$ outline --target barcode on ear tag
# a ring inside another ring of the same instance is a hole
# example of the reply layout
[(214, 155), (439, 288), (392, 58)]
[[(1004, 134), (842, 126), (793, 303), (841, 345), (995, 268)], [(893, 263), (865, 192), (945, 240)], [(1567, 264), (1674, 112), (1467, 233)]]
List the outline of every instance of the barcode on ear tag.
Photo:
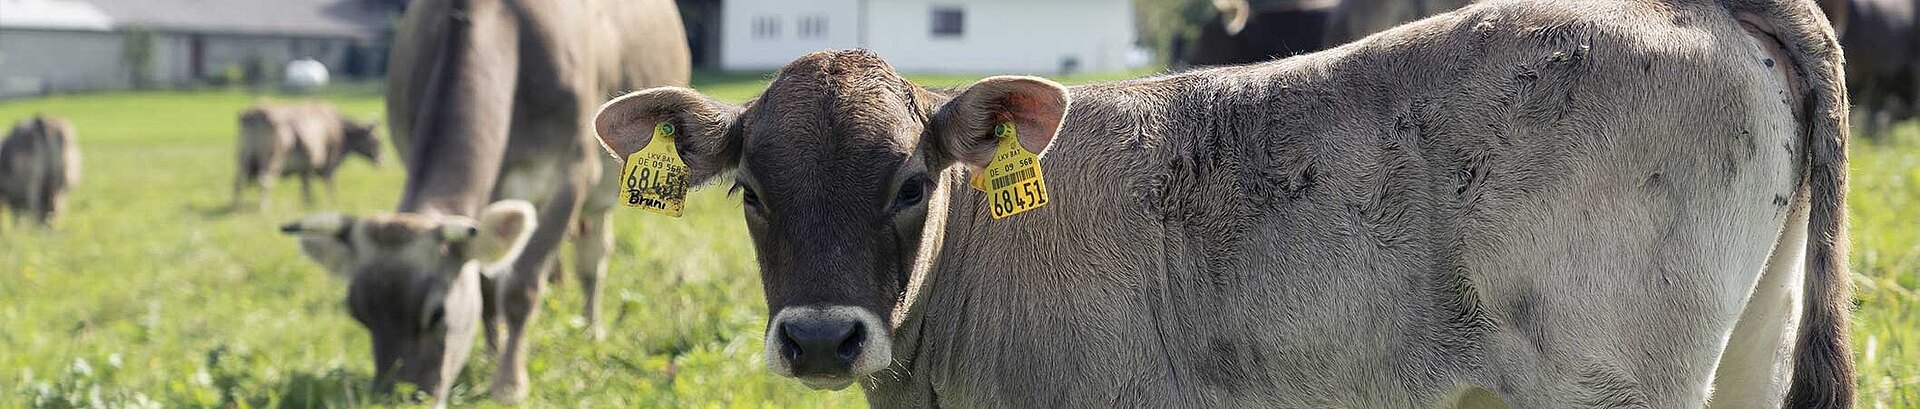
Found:
[(647, 146), (627, 157), (621, 179), (621, 200), (625, 205), (672, 217), (680, 217), (683, 211), (687, 188), (688, 168), (675, 149), (675, 126), (669, 122), (662, 122), (657, 125)]
[(1020, 143), (1015, 125), (1009, 121), (997, 125), (994, 131), (999, 143), (995, 154), (984, 170), (982, 178), (984, 186), (978, 186), (987, 192), (992, 216), (998, 220), (1047, 205), (1049, 201), (1038, 156), (1024, 148)]

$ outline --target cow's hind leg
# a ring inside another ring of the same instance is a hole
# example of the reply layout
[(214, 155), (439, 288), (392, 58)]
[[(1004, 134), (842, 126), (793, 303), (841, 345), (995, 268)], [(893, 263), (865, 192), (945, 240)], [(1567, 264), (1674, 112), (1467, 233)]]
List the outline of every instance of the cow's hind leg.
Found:
[(619, 167), (610, 159), (602, 157), (599, 161), (601, 176), (597, 182), (588, 185), (593, 187), (583, 202), (578, 222), (577, 239), (574, 246), (574, 273), (578, 275), (584, 298), (583, 314), (589, 327), (587, 333), (591, 339), (601, 339), (604, 335), (604, 325), (600, 318), (601, 283), (608, 267), (608, 254), (614, 246), (614, 232), (612, 227), (611, 210), (616, 207), (617, 195), (612, 193), (617, 189)]
[(27, 199), (22, 196), (10, 195), (5, 198), (5, 206), (9, 221), (16, 226), (20, 226), (26, 218), (29, 207)]
[(260, 194), (259, 207), (263, 211), (271, 207), (271, 191), (283, 176), (282, 169), (286, 158), (284, 153), (275, 153), (265, 159), (263, 164), (259, 167), (260, 171), (256, 175)]
[(526, 351), (528, 347), (527, 328), (536, 317), (540, 299), (545, 289), (547, 272), (554, 260), (555, 251), (564, 238), (582, 201), (584, 187), (573, 183), (562, 183), (539, 209), (539, 222), (534, 233), (522, 253), (513, 263), (513, 271), (505, 277), (501, 287), (497, 288), (500, 304), (506, 323), (506, 343), (492, 384), (491, 395), (500, 402), (518, 402), (526, 397), (528, 384)]
[(1800, 317), (1808, 216), (1806, 207), (1800, 205), (1789, 218), (1788, 224), (1777, 241), (1764, 272), (1758, 280), (1730, 337), (1716, 369), (1710, 406), (1716, 408), (1750, 408), (1777, 407), (1785, 401), (1792, 369), (1794, 346)]
[(63, 213), (66, 206), (66, 197), (67, 193), (65, 189), (49, 189), (43, 192), (41, 208), (42, 208), (39, 223), (44, 226), (53, 226)]
[(250, 183), (255, 179), (253, 175), (258, 171), (258, 168), (252, 160), (243, 160), (240, 165), (240, 169), (236, 174), (232, 184), (230, 206), (233, 209), (238, 209), (240, 205), (246, 185)]
[(607, 268), (607, 256), (614, 243), (611, 220), (604, 208), (596, 212), (590, 213), (583, 212), (579, 220), (580, 232), (574, 248), (574, 270), (584, 294), (583, 314), (588, 326), (587, 335), (592, 339), (599, 339), (605, 335), (599, 313), (600, 308), (601, 282)]
[(482, 315), (483, 335), (487, 348), (488, 356), (495, 357), (501, 356), (505, 342), (503, 330), (504, 326), (504, 318), (502, 309), (500, 305), (500, 293), (499, 289), (512, 273), (511, 266), (506, 266), (506, 270), (482, 279), (481, 286), (483, 297)]
[(304, 206), (311, 207), (314, 205), (314, 196), (312, 190), (312, 186), (313, 171), (304, 171), (299, 174), (299, 178), (301, 187), (301, 195)]
[(46, 196), (50, 194), (48, 187), (38, 178), (27, 180), (26, 194), (23, 199), (24, 211), (22, 215), (40, 226), (45, 227), (49, 210), (46, 206)]

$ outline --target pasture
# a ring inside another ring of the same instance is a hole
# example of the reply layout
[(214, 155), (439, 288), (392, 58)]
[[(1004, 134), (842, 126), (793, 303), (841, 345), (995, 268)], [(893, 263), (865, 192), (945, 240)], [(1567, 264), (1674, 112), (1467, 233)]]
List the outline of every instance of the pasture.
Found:
[[(392, 405), (399, 401), (368, 396), (371, 368), (366, 333), (344, 312), (344, 283), (327, 275), (275, 229), (279, 224), (308, 213), (329, 210), (363, 213), (388, 211), (397, 202), (404, 173), (397, 160), (380, 169), (356, 158), (342, 168), (338, 198), (318, 189), (319, 204), (302, 206), (297, 179), (281, 180), (269, 209), (229, 208), (238, 112), (257, 98), (290, 99), (235, 90), (87, 94), (0, 103), (0, 120), (9, 123), (39, 111), (68, 117), (78, 126), (86, 173), (72, 197), (71, 209), (55, 231), (40, 231), (0, 220), (0, 407), (347, 407)], [(680, 220), (630, 210), (617, 212), (618, 244), (613, 254), (603, 303), (609, 337), (596, 343), (585, 338), (576, 279), (549, 288), (532, 335), (530, 407), (864, 407), (858, 391), (816, 392), (766, 373), (760, 354), (766, 312), (738, 201), (716, 188), (697, 192)], [(1857, 287), (1856, 346), (1863, 407), (1920, 408), (1920, 211), (1920, 128), (1908, 123), (1882, 143), (1856, 138), (1852, 159), (1853, 270)], [(485, 354), (474, 354), (455, 389), (452, 403), (495, 406), (484, 394), (495, 363)], [(320, 95), (358, 118), (379, 117), (384, 110), (378, 84), (359, 84)], [(696, 75), (696, 88), (737, 103), (766, 85), (764, 75)], [(916, 77), (924, 85), (962, 85), (973, 77)], [(1064, 78), (1079, 83), (1106, 78)]]

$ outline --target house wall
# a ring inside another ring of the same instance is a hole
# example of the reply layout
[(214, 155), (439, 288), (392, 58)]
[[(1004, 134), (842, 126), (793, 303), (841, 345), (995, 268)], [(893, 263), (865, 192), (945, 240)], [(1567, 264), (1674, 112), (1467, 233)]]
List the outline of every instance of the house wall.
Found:
[[(901, 70), (920, 72), (1059, 74), (1069, 58), (1078, 62), (1077, 71), (1113, 71), (1127, 69), (1126, 56), (1132, 50), (1134, 37), (1132, 1), (1128, 0), (731, 0), (723, 2), (722, 68), (730, 70), (765, 70), (777, 68), (806, 53), (827, 49), (870, 48)], [(961, 34), (943, 37), (932, 32), (933, 11), (937, 8), (958, 9), (963, 13)], [(822, 36), (807, 39), (799, 35), (803, 17), (826, 18), (828, 31)], [(767, 34), (764, 20), (778, 21), (772, 35)]]
[[(1127, 0), (886, 0), (871, 2), (869, 21), (872, 34), (868, 47), (886, 58), (899, 69), (909, 71), (942, 72), (1050, 74), (1061, 73), (1063, 61), (1071, 58), (1079, 60), (1078, 70), (1085, 72), (1117, 71), (1126, 69), (1124, 60), (1134, 41), (1132, 2)], [(937, 7), (957, 8), (963, 12), (963, 33), (954, 37), (936, 37), (930, 32), (933, 10)]]
[(193, 80), (191, 52), (196, 37), (202, 43), (202, 78), (214, 77), (231, 67), (243, 68), (251, 60), (257, 57), (263, 58), (276, 74), (288, 62), (303, 57), (311, 57), (323, 63), (332, 71), (340, 71), (343, 67), (351, 40), (343, 39), (245, 36), (213, 34), (169, 33), (163, 41), (168, 51), (163, 59), (165, 79), (171, 82), (179, 82)]
[[(811, 52), (829, 49), (845, 49), (858, 47), (858, 21), (860, 0), (729, 0), (722, 2), (721, 53), (721, 67), (730, 70), (765, 70), (779, 68), (799, 56)], [(825, 19), (825, 33), (803, 37), (799, 31), (802, 18)]]
[(42, 94), (46, 92), (124, 88), (130, 85), (129, 76), (121, 59), (123, 53), (121, 35), (117, 33), (89, 31), (56, 31), (0, 29), (0, 98)]
[[(126, 89), (134, 85), (123, 58), (124, 34), (119, 32), (0, 29), (0, 98), (27, 96), (61, 92)], [(265, 59), (276, 75), (286, 63), (298, 57), (311, 56), (325, 64), (337, 75), (344, 68), (353, 40), (341, 38), (308, 38), (160, 32), (150, 36), (153, 42), (153, 63), (149, 83), (158, 86), (194, 84), (206, 79), (220, 76), (227, 67), (242, 67), (256, 55)], [(202, 40), (203, 72), (196, 76), (192, 69), (193, 40), (197, 37)]]

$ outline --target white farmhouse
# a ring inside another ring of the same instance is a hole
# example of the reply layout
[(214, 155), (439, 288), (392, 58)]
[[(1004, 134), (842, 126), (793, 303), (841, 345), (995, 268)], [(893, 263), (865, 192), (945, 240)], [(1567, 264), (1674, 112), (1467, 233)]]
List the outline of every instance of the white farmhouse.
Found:
[(288, 61), (310, 57), (346, 75), (373, 76), (384, 70), (384, 34), (395, 15), (392, 4), (373, 0), (0, 0), (0, 99), (77, 91), (124, 89), (140, 85), (159, 87), (185, 86), (224, 79), (250, 65), (261, 69), (261, 76), (270, 76)]
[(806, 53), (830, 49), (866, 48), (880, 54), (901, 71), (921, 72), (1056, 74), (1066, 72), (1092, 72), (1125, 70), (1135, 41), (1133, 0), (721, 0), (718, 67), (727, 70), (772, 70)]

